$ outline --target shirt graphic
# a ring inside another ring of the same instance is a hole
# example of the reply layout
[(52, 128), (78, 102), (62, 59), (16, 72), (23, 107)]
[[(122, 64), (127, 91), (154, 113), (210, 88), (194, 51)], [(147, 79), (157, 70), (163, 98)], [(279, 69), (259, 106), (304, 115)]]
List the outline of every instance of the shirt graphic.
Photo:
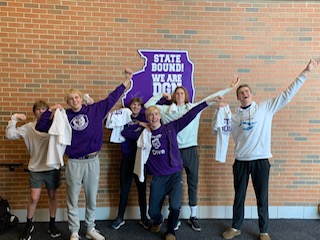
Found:
[(76, 115), (70, 122), (71, 128), (76, 131), (82, 131), (87, 128), (89, 122), (88, 117), (87, 115), (83, 114), (78, 114), (80, 115)]

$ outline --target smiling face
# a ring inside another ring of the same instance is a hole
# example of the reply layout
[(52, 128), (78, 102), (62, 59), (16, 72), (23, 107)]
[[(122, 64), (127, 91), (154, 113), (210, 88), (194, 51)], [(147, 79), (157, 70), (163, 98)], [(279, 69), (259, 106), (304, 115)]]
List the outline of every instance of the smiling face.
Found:
[(130, 103), (129, 107), (132, 112), (132, 116), (137, 117), (139, 114), (143, 106), (143, 102), (141, 98), (133, 98)]
[(244, 107), (249, 106), (252, 102), (252, 97), (253, 95), (251, 89), (248, 85), (245, 84), (238, 87), (237, 92), (237, 99), (241, 102), (241, 106)]
[(145, 114), (146, 114), (146, 118), (148, 121), (151, 129), (154, 130), (158, 129), (161, 125), (161, 115), (159, 110), (158, 107), (154, 106), (151, 106), (147, 108)]
[(83, 101), (81, 94), (80, 94), (77, 92), (69, 92), (66, 98), (67, 105), (68, 104), (74, 112), (79, 112), (82, 107), (82, 99)]

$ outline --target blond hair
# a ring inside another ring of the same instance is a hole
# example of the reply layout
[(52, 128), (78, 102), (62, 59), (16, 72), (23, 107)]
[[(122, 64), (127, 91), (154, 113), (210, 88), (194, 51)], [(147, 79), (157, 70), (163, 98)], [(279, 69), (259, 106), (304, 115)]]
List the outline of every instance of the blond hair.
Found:
[(150, 115), (152, 111), (156, 110), (160, 113), (159, 114), (161, 114), (160, 111), (160, 109), (158, 107), (153, 105), (154, 106), (149, 106), (145, 111), (145, 116), (148, 117), (149, 113)]
[(82, 99), (83, 97), (83, 95), (81, 91), (77, 89), (69, 89), (66, 93), (64, 99), (66, 103), (68, 103), (68, 99), (70, 94), (78, 94)]

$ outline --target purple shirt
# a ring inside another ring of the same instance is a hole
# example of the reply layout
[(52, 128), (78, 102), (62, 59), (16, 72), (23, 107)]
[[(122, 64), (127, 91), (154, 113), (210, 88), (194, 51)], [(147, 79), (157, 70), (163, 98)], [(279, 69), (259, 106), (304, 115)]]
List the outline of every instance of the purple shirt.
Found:
[(139, 126), (139, 122), (147, 122), (144, 111), (144, 109), (142, 109), (138, 115), (139, 116), (135, 117), (131, 116), (132, 119), (133, 120), (124, 126), (124, 130), (121, 132), (122, 136), (126, 139), (122, 144), (121, 142), (121, 148), (122, 152), (125, 157), (135, 156), (136, 155), (137, 145), (136, 141), (137, 141), (141, 133), (144, 129), (142, 126)]
[(182, 170), (183, 166), (182, 160), (178, 146), (177, 137), (178, 132), (187, 126), (197, 115), (201, 111), (208, 106), (206, 102), (204, 102), (197, 105), (180, 118), (169, 123), (161, 126), (157, 130), (152, 131), (151, 140), (151, 148), (148, 160), (146, 164), (147, 169), (148, 173), (154, 176), (164, 176), (169, 175)]
[(148, 173), (149, 173), (154, 176), (162, 176), (169, 175), (171, 174), (182, 170), (182, 161), (181, 159), (181, 164), (175, 166), (171, 166), (170, 162), (170, 158), (169, 145), (170, 145), (168, 133), (166, 126), (162, 125), (161, 126), (161, 127), (154, 131), (152, 131), (151, 142), (151, 147), (152, 146), (150, 151), (149, 158), (146, 165)]
[[(113, 107), (122, 95), (126, 87), (122, 84), (112, 91), (107, 98), (91, 105), (85, 106), (84, 104), (79, 112), (75, 112), (71, 109), (67, 109), (66, 111), (69, 122), (72, 129), (72, 136), (71, 145), (66, 147), (66, 154), (70, 158), (77, 158), (82, 157), (94, 152), (100, 151), (102, 146), (103, 138), (103, 120), (112, 107)], [(47, 110), (42, 115), (36, 126), (37, 131), (47, 132), (53, 122), (50, 120), (51, 112)]]

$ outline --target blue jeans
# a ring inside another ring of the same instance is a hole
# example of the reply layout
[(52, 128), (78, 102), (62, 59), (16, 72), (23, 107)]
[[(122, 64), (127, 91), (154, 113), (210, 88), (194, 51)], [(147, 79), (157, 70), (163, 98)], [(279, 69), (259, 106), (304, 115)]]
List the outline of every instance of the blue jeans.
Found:
[(170, 212), (168, 217), (167, 232), (174, 234), (174, 228), (178, 220), (181, 206), (182, 188), (182, 171), (165, 176), (153, 176), (150, 187), (149, 206), (149, 214), (155, 225), (161, 224), (163, 220), (163, 217), (161, 213), (163, 202), (167, 194), (169, 197), (169, 210)]

